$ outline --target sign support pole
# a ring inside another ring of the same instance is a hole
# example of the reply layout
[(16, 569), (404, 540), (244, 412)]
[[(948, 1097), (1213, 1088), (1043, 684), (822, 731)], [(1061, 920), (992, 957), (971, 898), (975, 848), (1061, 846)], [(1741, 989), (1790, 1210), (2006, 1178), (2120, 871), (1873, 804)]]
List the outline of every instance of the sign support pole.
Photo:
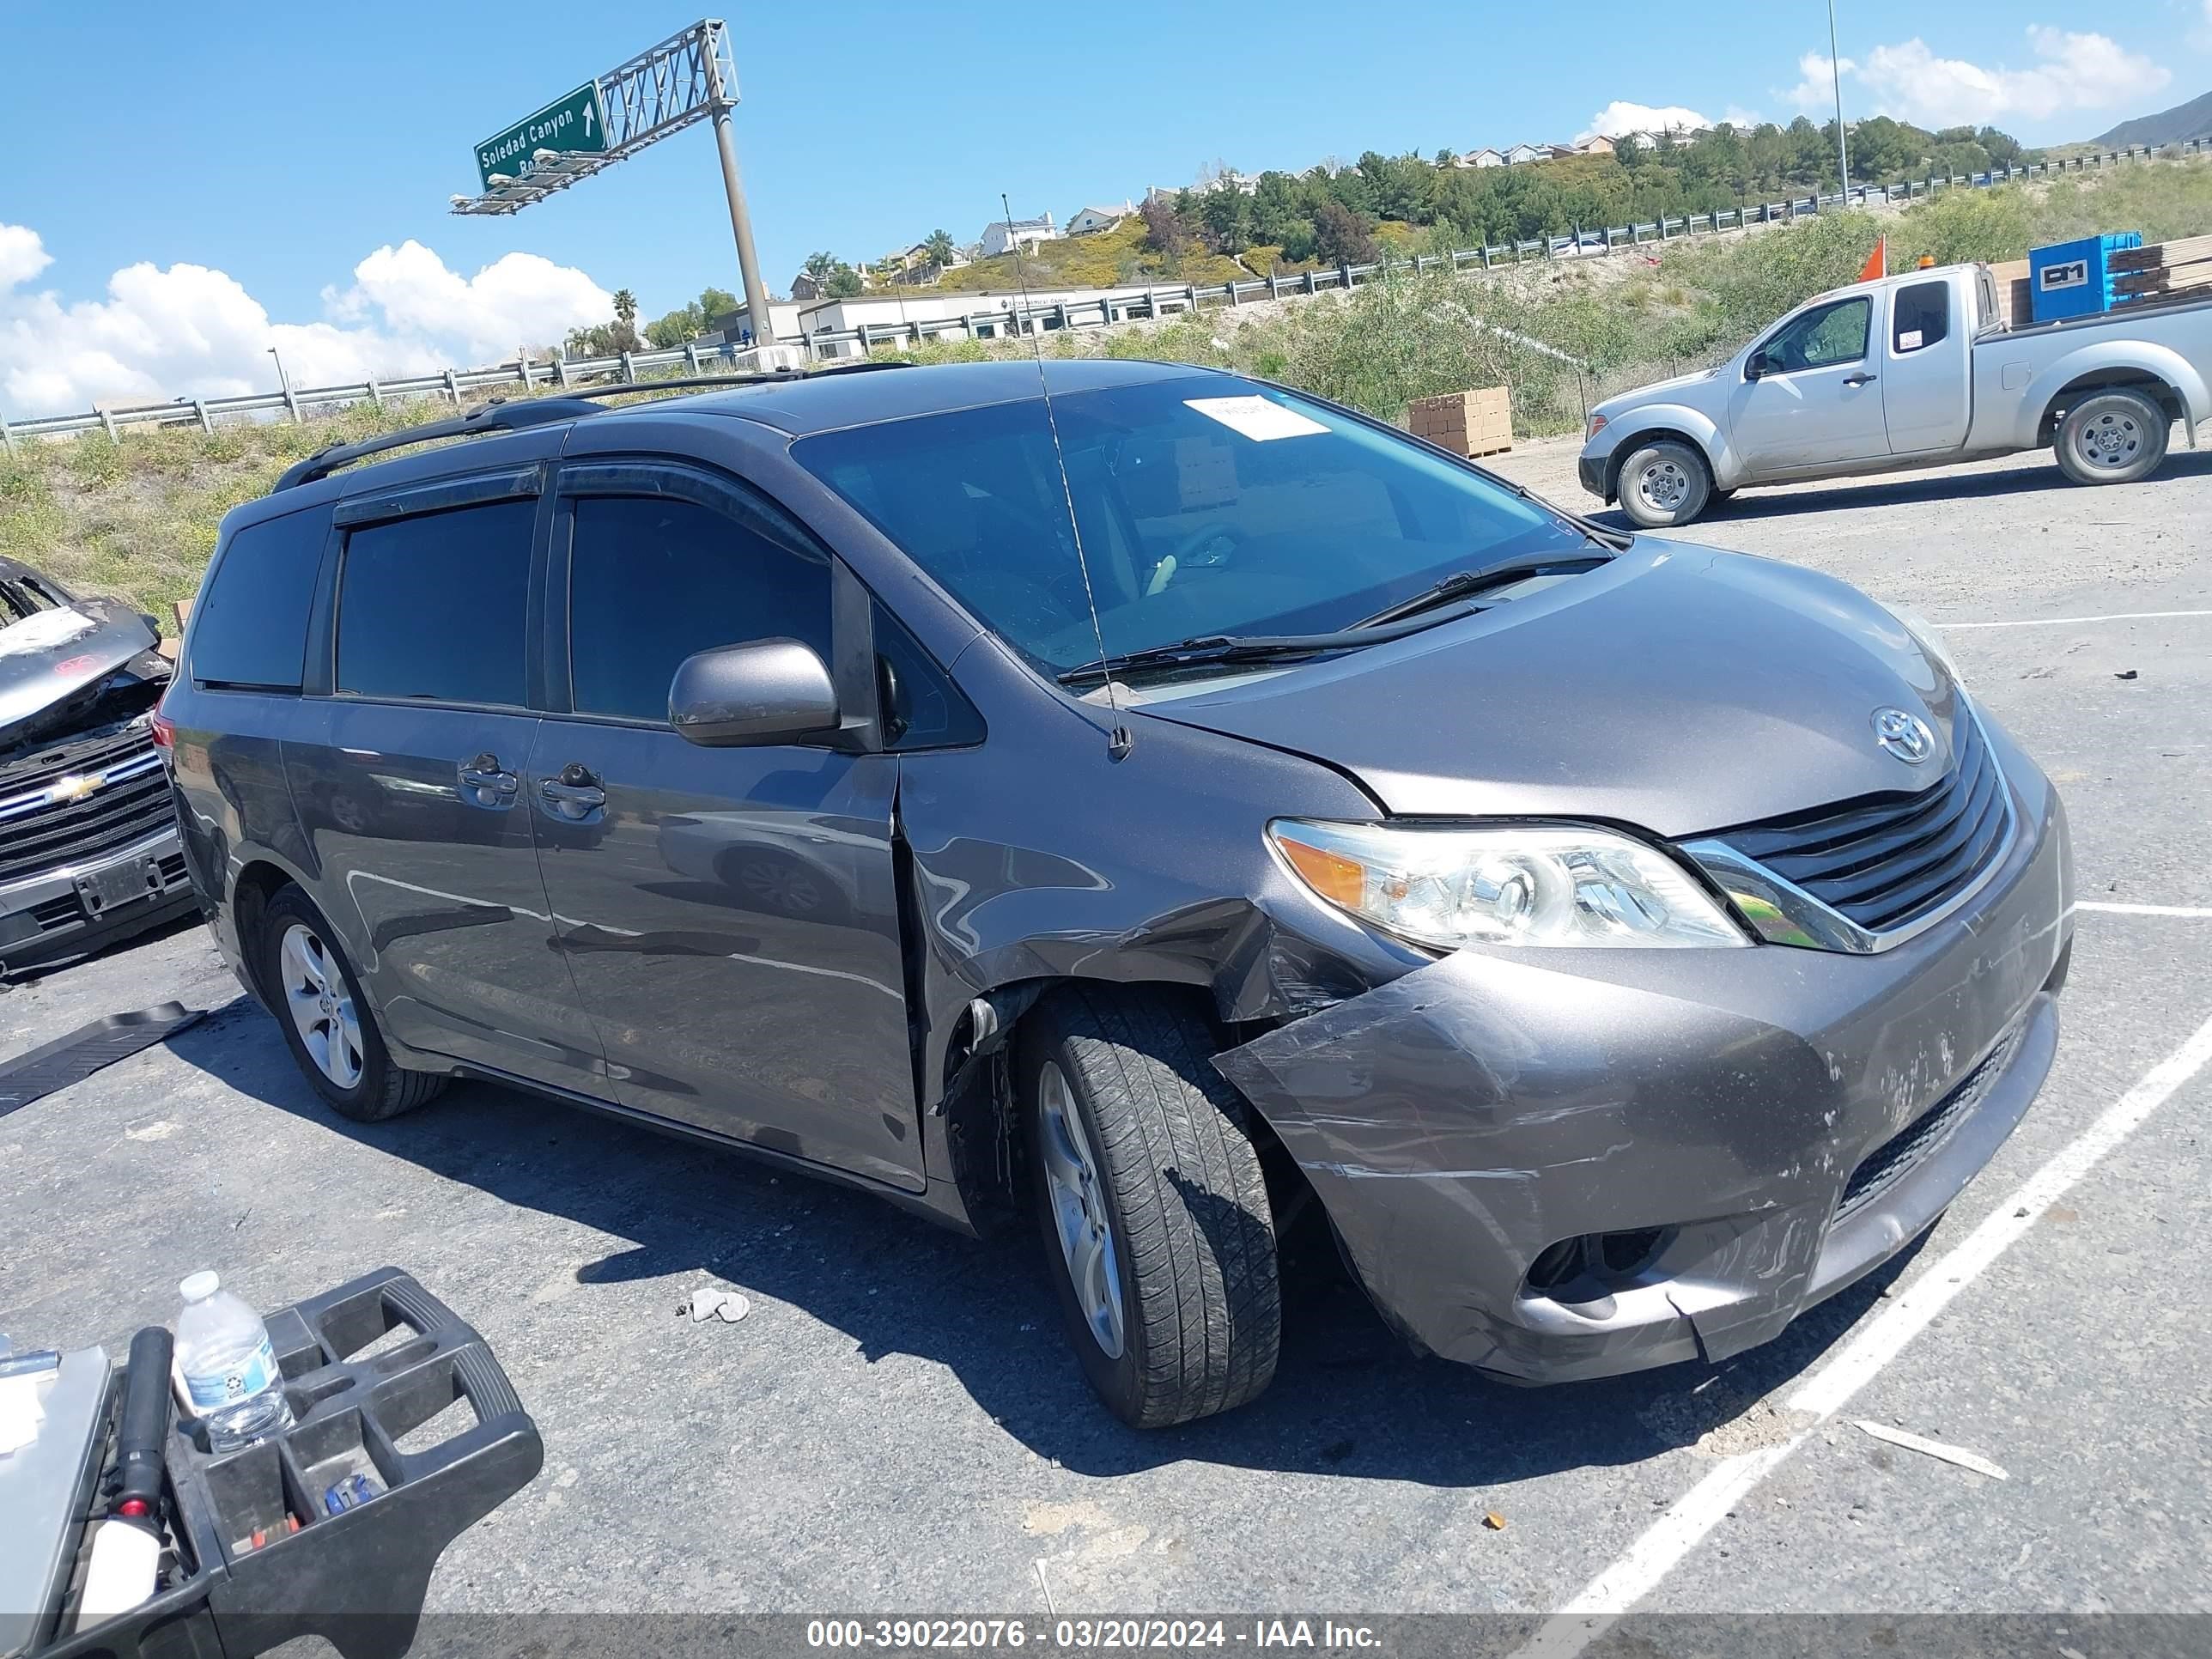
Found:
[(729, 110), (734, 100), (721, 83), (720, 67), (714, 52), (707, 52), (704, 56), (712, 116), (749, 319), (755, 346), (775, 344), (776, 336), (766, 288), (762, 277), (732, 133)]

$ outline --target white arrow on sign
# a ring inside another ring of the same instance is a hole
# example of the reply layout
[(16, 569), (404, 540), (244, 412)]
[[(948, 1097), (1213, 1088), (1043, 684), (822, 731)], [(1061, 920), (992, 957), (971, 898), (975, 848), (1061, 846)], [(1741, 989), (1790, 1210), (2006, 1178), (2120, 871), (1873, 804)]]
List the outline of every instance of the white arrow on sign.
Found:
[(592, 132), (593, 122), (593, 112), (592, 105), (588, 102), (584, 106), (582, 117), (582, 125), (585, 136), (588, 138)]

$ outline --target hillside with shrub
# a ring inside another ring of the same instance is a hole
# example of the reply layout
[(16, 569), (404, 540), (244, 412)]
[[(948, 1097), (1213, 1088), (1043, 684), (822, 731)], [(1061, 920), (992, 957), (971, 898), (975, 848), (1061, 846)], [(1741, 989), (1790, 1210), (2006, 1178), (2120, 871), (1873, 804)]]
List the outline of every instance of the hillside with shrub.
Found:
[[(1852, 280), (1878, 234), (1888, 234), (1893, 261), (2018, 258), (2027, 248), (2106, 229), (2137, 228), (2152, 242), (2212, 231), (2212, 161), (2159, 161), (2051, 182), (1949, 191), (1897, 213), (1834, 213), (1741, 236), (1703, 237), (1599, 259), (1534, 264), (1493, 276), (1397, 276), (1342, 295), (1104, 329), (1054, 332), (1039, 342), (1048, 353), (1162, 359), (1231, 368), (1314, 391), (1395, 421), (1413, 398), (1479, 386), (1508, 386), (1522, 435), (1575, 430), (1587, 400), (1722, 359), (1805, 297)], [(184, 426), (21, 444), (0, 458), (0, 555), (25, 560), (83, 591), (122, 596), (166, 617), (169, 603), (193, 592), (228, 508), (265, 492), (285, 465), (325, 444), (441, 416), (449, 406), (429, 400), (322, 412), (304, 423), (236, 422), (206, 433)], [(956, 342), (898, 355), (928, 362), (1029, 353), (1029, 341)], [(1500, 329), (1545, 341), (1588, 362), (1586, 374), (1516, 344)]]

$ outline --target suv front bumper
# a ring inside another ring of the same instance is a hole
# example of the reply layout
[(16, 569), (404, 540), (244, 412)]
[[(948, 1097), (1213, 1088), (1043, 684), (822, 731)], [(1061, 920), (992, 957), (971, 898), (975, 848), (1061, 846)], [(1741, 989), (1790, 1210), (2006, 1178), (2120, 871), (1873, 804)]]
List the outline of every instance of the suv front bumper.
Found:
[[(1966, 910), (1890, 951), (1862, 956), (1770, 945), (1718, 951), (1464, 951), (1221, 1054), (1215, 1063), (1257, 1108), (1307, 1176), (1379, 1311), (1419, 1347), (1514, 1381), (1553, 1382), (1697, 1358), (1714, 1361), (1774, 1337), (1796, 1315), (1886, 1261), (1936, 1219), (2023, 1117), (2051, 1064), (2070, 933), (2070, 879), (2063, 808), (2039, 770), (1998, 736), (2022, 830), (1996, 874)], [(1562, 1284), (1555, 1276), (1564, 1242), (1612, 1238), (1628, 1259), (1609, 1264), (1594, 1244), (1575, 1247), (1589, 1268)]]
[(0, 887), (0, 969), (13, 971), (88, 952), (118, 938), (190, 912), (195, 905), (175, 825), (172, 823), (129, 845), (92, 859), (69, 862)]

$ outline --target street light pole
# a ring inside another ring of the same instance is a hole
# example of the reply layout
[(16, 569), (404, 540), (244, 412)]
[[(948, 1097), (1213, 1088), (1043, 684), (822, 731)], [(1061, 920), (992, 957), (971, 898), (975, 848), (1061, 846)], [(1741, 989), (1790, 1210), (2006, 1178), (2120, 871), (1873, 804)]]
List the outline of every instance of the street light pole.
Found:
[(1838, 52), (1834, 0), (1827, 0), (1831, 36), (1831, 63), (1837, 123), (1840, 181), (1844, 205), (1848, 206), (1849, 182), (1848, 163), (1840, 88), (1840, 62)]
[(301, 421), (299, 407), (289, 384), (289, 378), (277, 348), (272, 346), (267, 350), (275, 361), (280, 381), (280, 386), (288, 408), (295, 424)]
[(724, 88), (717, 55), (710, 51), (703, 53), (713, 120), (754, 345), (774, 344), (776, 337), (765, 284), (762, 278), (732, 134), (730, 109), (735, 95)]

